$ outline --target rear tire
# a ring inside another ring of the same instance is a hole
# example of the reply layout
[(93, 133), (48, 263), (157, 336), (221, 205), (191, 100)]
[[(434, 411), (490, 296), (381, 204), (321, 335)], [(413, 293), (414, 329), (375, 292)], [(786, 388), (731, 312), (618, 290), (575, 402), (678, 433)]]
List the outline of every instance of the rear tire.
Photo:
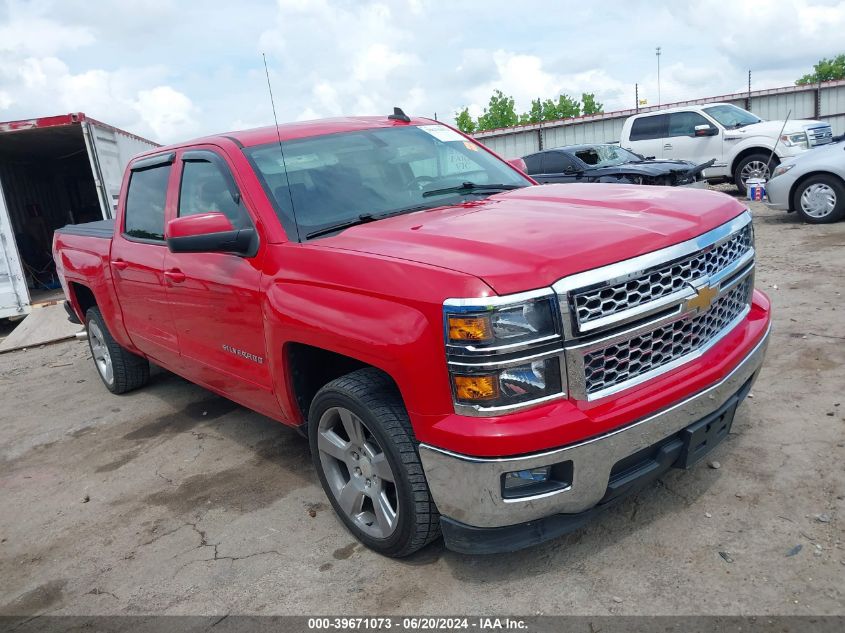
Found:
[(745, 181), (750, 177), (762, 178), (767, 181), (771, 178), (771, 174), (780, 162), (777, 156), (772, 156), (770, 161), (770, 154), (756, 153), (745, 157), (738, 162), (734, 171), (734, 181), (739, 191), (740, 195), (745, 196), (747, 192)]
[(800, 183), (796, 188), (792, 199), (793, 208), (806, 223), (819, 224), (836, 222), (845, 218), (845, 186), (842, 181), (831, 175), (820, 174), (811, 177)]
[(420, 549), (440, 536), (439, 514), (431, 497), (418, 452), (417, 445), (406, 409), (394, 384), (385, 374), (375, 368), (364, 368), (333, 380), (320, 389), (311, 404), (309, 416), (309, 437), (313, 462), (324, 490), (338, 516), (357, 539), (372, 550), (389, 557), (404, 557)]
[(146, 384), (149, 378), (149, 362), (145, 359), (130, 352), (118, 344), (113, 338), (106, 325), (98, 308), (94, 307), (88, 310), (86, 314), (86, 326), (89, 344), (98, 374), (108, 390), (115, 394), (121, 394), (138, 388)]

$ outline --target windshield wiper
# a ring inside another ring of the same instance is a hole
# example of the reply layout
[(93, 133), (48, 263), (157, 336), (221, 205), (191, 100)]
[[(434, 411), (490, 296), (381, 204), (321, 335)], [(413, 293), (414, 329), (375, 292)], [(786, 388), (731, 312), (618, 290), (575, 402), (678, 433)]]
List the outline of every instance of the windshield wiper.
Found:
[(527, 185), (503, 184), (479, 184), (467, 181), (458, 186), (444, 188), (425, 191), (421, 196), (426, 197), (451, 193), (470, 193), (480, 191), (503, 191), (521, 188)]
[(310, 233), (306, 234), (306, 239), (310, 239), (321, 236), (355, 226), (381, 219), (382, 218), (368, 213), (366, 214), (360, 214), (355, 218), (319, 229)]
[(380, 214), (374, 214), (366, 213), (345, 221), (319, 229), (305, 235), (306, 239), (310, 239), (339, 231), (348, 228), (407, 213), (431, 208), (431, 205), (416, 205)]

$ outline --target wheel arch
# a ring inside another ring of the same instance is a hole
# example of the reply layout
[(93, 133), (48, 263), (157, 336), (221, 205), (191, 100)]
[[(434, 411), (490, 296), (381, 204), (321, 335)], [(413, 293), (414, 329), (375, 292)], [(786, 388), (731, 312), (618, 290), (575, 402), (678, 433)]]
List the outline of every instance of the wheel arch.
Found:
[[(751, 155), (759, 153), (769, 155), (772, 153), (772, 148), (768, 148), (758, 145), (753, 145), (753, 146), (745, 148), (738, 152), (732, 161), (730, 169), (731, 177), (734, 177), (735, 172), (739, 163), (747, 157)], [(774, 158), (779, 161), (781, 160), (775, 151)]]
[(283, 354), (291, 405), (299, 426), (304, 429), (307, 423), (311, 404), (314, 398), (321, 388), (333, 380), (359, 369), (370, 368), (383, 374), (394, 386), (398, 395), (403, 398), (396, 380), (387, 370), (355, 357), (313, 345), (297, 342), (289, 342), (284, 347)]

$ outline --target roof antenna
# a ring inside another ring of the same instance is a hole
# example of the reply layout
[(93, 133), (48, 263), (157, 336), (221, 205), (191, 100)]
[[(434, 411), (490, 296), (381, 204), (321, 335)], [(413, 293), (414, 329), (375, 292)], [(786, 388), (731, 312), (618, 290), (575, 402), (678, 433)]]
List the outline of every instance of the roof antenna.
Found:
[(409, 124), (411, 120), (409, 116), (405, 114), (403, 110), (399, 107), (393, 107), (393, 113), (387, 117), (390, 120), (396, 120), (401, 121)]
[(271, 105), (282, 162), (282, 166), (284, 171), (287, 190), (291, 205), (290, 207), (294, 218), (294, 222), (297, 232), (297, 238), (301, 241), (299, 234), (299, 224), (296, 218), (295, 208), (293, 203), (292, 196), (290, 189), (290, 183), (287, 170), (283, 146), (281, 138), (280, 130), (277, 118), (272, 90), (267, 62), (265, 53), (261, 52), (264, 65)]

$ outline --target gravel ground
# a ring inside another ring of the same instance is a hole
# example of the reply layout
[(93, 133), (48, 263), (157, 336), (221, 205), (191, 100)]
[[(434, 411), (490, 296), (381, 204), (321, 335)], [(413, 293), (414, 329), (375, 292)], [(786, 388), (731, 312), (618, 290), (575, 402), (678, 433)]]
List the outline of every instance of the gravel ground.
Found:
[(100, 383), (84, 342), (75, 341), (0, 355), (0, 614), (315, 614), (419, 613), (436, 614), (845, 614), (845, 522), (845, 296), (845, 225), (805, 226), (796, 217), (754, 205), (759, 255), (757, 282), (774, 300), (775, 328), (765, 368), (749, 400), (740, 408), (730, 438), (712, 454), (721, 467), (670, 472), (654, 485), (574, 534), (509, 556), (471, 557), (450, 553), (439, 542), (402, 562), (383, 558), (358, 545), (332, 514), (310, 464), (305, 440), (283, 426), (165, 372), (156, 371), (148, 388), (120, 397), (110, 395)]

